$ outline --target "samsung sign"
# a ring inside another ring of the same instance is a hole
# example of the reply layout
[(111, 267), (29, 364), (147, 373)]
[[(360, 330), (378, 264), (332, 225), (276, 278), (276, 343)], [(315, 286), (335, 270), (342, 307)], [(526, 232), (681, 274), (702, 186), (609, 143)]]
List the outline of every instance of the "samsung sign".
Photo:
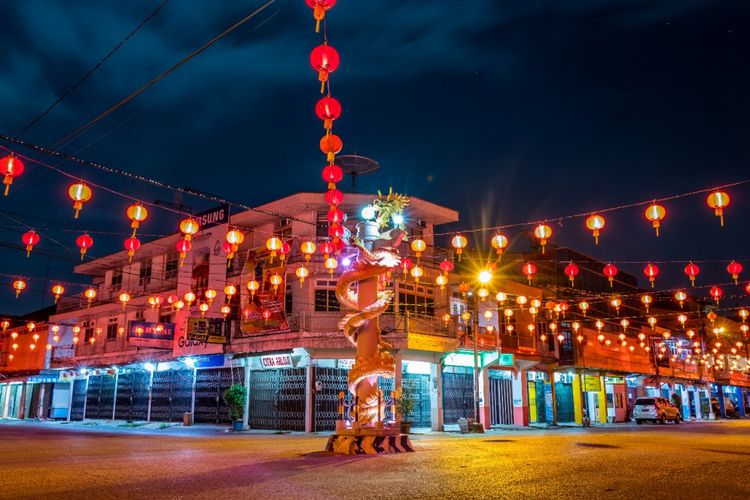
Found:
[(224, 224), (228, 224), (229, 220), (230, 209), (228, 203), (199, 213), (193, 216), (198, 223), (201, 230), (215, 226)]

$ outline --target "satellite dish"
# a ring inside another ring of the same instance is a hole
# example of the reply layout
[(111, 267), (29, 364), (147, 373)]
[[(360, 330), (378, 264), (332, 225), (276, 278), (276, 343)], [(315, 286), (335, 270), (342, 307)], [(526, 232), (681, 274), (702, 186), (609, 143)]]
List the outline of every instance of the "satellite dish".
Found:
[(380, 164), (375, 160), (362, 156), (354, 154), (355, 155), (347, 155), (337, 156), (333, 162), (340, 167), (342, 171), (351, 176), (352, 180), (352, 193), (356, 192), (356, 177), (359, 176), (372, 174), (380, 168)]

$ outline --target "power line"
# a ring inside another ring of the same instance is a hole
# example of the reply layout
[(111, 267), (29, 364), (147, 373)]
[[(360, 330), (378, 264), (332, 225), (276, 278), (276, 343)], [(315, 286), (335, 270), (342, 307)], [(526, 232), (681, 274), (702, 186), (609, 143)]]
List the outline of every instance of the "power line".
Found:
[(26, 124), (17, 135), (22, 136), (36, 124), (44, 118), (63, 100), (72, 93), (82, 84), (108, 60), (132, 37), (146, 24), (157, 15), (158, 15), (170, 0), (164, 0), (160, 5), (145, 18), (98, 62), (67, 90), (56, 99), (49, 107)]
[(99, 122), (121, 107), (129, 102), (162, 79), (188, 62), (195, 57), (199, 55), (212, 45), (237, 29), (260, 13), (275, 2), (277, 0), (268, 0), (267, 2), (242, 18), (205, 43), (172, 66), (140, 87), (135, 91), (89, 121), (85, 124), (53, 144), (52, 148), (62, 147)]

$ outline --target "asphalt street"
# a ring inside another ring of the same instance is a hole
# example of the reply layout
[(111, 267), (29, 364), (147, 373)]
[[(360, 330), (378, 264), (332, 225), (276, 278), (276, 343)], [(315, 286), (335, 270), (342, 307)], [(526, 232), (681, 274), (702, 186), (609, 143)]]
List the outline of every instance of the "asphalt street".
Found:
[(636, 426), (628, 424), (607, 428), (506, 431), (495, 431), (482, 435), (463, 436), (452, 433), (430, 433), (412, 436), (417, 453), (376, 456), (341, 456), (324, 453), (326, 435), (202, 432), (186, 433), (177, 428), (158, 430), (92, 430), (55, 424), (0, 424), (0, 498), (156, 498), (214, 498), (293, 499), (344, 498), (625, 498), (656, 497), (665, 499), (706, 498), (750, 498), (750, 421), (722, 421), (714, 423), (692, 423)]

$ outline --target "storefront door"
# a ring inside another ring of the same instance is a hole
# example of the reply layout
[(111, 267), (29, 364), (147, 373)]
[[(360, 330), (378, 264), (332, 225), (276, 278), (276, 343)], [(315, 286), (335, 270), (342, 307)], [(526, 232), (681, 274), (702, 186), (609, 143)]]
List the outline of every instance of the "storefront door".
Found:
[(409, 417), (412, 427), (431, 427), (431, 411), (430, 388), (430, 375), (423, 374), (403, 373), (402, 386), (411, 390), (416, 400), (414, 410)]
[(131, 371), (118, 374), (116, 398), (115, 418), (128, 421), (145, 421), (148, 417), (148, 405), (149, 393), (150, 373), (146, 371)]
[(223, 392), (235, 383), (244, 384), (244, 368), (233, 368), (203, 369), (196, 371), (195, 399), (194, 418), (196, 423), (229, 423), (228, 409), (226, 404), (223, 400)]
[(192, 395), (194, 376), (194, 370), (167, 370), (158, 372), (153, 373), (153, 378), (150, 421), (175, 422), (182, 421), (184, 412), (192, 412)]
[(75, 379), (73, 383), (73, 388), (72, 403), (70, 413), (70, 420), (75, 421), (79, 421), (83, 420), (86, 401), (86, 395), (87, 379)]
[(289, 369), (265, 370), (253, 370), (250, 375), (249, 399), (250, 403), (249, 427), (259, 429), (286, 430), (305, 431), (305, 407), (306, 381), (305, 368), (291, 368)]
[(443, 374), (443, 400), (444, 424), (456, 424), (460, 418), (474, 418), (474, 397), (473, 376), (470, 369), (459, 367), (445, 367)]
[(514, 421), (512, 388), (513, 384), (509, 372), (502, 372), (493, 370), (489, 372), (490, 394), (490, 419), (491, 425), (512, 425)]

